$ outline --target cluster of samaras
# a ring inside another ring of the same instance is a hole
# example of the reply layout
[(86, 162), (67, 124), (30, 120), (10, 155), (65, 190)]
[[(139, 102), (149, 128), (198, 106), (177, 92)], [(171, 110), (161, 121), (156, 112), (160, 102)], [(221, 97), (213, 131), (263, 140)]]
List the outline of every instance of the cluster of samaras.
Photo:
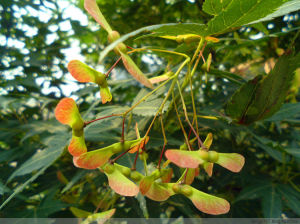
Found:
[[(124, 196), (136, 196), (139, 192), (149, 198), (156, 201), (164, 201), (174, 194), (182, 194), (189, 198), (196, 207), (202, 212), (215, 215), (227, 213), (230, 209), (230, 205), (226, 200), (200, 191), (190, 186), (194, 180), (195, 176), (199, 175), (199, 169), (203, 168), (209, 176), (212, 176), (213, 164), (216, 163), (233, 172), (239, 172), (244, 164), (244, 157), (235, 153), (218, 153), (214, 151), (209, 151), (212, 141), (212, 134), (208, 134), (202, 148), (196, 151), (189, 151), (185, 144), (177, 150), (166, 150), (165, 157), (168, 159), (162, 168), (157, 169), (149, 175), (146, 176), (139, 172), (118, 164), (110, 158), (117, 154), (126, 152), (139, 154), (149, 139), (148, 137), (138, 137), (134, 140), (124, 140), (106, 147), (88, 152), (85, 142), (84, 135), (84, 128), (87, 123), (82, 119), (77, 106), (74, 100), (70, 98), (64, 98), (58, 104), (55, 110), (56, 119), (63, 124), (69, 125), (72, 129), (72, 139), (68, 147), (68, 149), (73, 158), (74, 165), (80, 168), (89, 169), (98, 169), (107, 176), (110, 187), (117, 193)], [(112, 100), (112, 96), (107, 84), (107, 76), (93, 69), (79, 61), (73, 60), (68, 65), (68, 69), (72, 76), (80, 82), (92, 82), (100, 85), (100, 93), (103, 104)], [(159, 78), (147, 79), (127, 54), (126, 47), (122, 42), (114, 50), (121, 58), (125, 67), (132, 76), (146, 86), (152, 88), (152, 84), (169, 78), (167, 76), (163, 76)], [(108, 33), (108, 40), (112, 42), (119, 38), (118, 32), (112, 30), (98, 8), (95, 0), (85, 0), (85, 8), (94, 18)], [(185, 168), (183, 175), (177, 182), (172, 182), (172, 177), (173, 173), (172, 169), (166, 166), (171, 162), (182, 168)]]

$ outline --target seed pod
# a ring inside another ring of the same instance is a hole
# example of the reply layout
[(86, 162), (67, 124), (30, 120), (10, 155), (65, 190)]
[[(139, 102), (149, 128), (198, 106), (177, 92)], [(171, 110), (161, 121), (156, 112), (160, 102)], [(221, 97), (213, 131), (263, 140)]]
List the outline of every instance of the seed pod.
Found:
[(108, 35), (108, 41), (111, 43), (115, 41), (120, 38), (120, 36), (119, 32), (114, 30), (115, 31), (110, 32)]
[(209, 162), (210, 162), (214, 163), (218, 161), (219, 157), (219, 154), (217, 152), (213, 151), (209, 151), (208, 154), (208, 158)]

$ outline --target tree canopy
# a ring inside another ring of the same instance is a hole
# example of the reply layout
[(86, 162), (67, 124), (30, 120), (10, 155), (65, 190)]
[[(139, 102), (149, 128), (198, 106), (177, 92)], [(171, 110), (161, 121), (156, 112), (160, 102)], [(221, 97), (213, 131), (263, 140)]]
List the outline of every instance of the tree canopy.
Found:
[(66, 217), (88, 218), (87, 223), (96, 218), (205, 218), (210, 217), (233, 218), (298, 218), (300, 214), (299, 173), (300, 111), (299, 94), (300, 78), (299, 29), (300, 25), (299, 14), (300, 5), (298, 0), (255, 0), (251, 1), (221, 0), (75, 0), (71, 1), (37, 0), (0, 0), (0, 77), (0, 123), (0, 170), (1, 218)]

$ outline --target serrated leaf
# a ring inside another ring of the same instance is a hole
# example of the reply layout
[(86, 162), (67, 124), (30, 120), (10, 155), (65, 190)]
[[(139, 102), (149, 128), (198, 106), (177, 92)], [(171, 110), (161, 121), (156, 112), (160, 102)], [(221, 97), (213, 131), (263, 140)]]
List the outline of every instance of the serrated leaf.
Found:
[[(289, 189), (289, 187), (285, 185), (280, 185), (276, 188), (279, 193), (280, 193), (283, 198), (284, 203), (298, 215), (300, 215), (300, 201), (297, 197), (296, 198), (294, 193), (293, 195), (293, 191)], [(298, 195), (298, 193), (295, 194)]]
[(274, 186), (271, 186), (271, 188), (267, 190), (263, 196), (262, 202), (262, 206), (264, 217), (265, 218), (281, 218), (282, 208), (280, 195), (276, 192), (276, 190)]
[[(146, 101), (141, 103), (136, 107), (132, 110), (133, 114), (144, 116), (154, 116), (161, 105), (164, 99), (160, 98), (157, 98), (157, 99)], [(165, 112), (168, 108), (170, 102), (168, 101), (165, 102), (164, 108), (162, 112)]]
[(167, 24), (165, 27), (163, 23), (158, 29), (151, 30), (154, 32), (151, 34), (146, 36), (153, 36), (151, 37), (160, 36), (174, 36), (190, 34), (194, 34), (202, 36), (206, 35), (205, 34), (205, 30), (206, 26), (204, 24), (192, 23), (181, 23), (172, 25)]
[(238, 122), (244, 121), (244, 117), (247, 112), (249, 106), (253, 100), (254, 96), (255, 96), (255, 92), (262, 78), (260, 75), (244, 84), (235, 92), (226, 106), (226, 114)]
[(281, 121), (287, 119), (291, 119), (296, 117), (300, 115), (300, 103), (285, 103), (287, 104), (283, 104), (280, 110), (278, 111), (273, 115), (269, 118), (265, 120), (267, 121)]
[(206, 0), (203, 5), (202, 9), (207, 13), (213, 15), (217, 15), (221, 13), (223, 11), (225, 11), (230, 4), (231, 3), (235, 1), (233, 0)]
[(227, 105), (226, 111), (231, 117), (235, 119), (237, 123), (247, 125), (259, 120), (268, 118), (278, 111), (283, 103), (291, 85), (294, 75), (295, 70), (300, 66), (300, 54), (298, 54), (294, 57), (291, 55), (285, 55), (280, 58), (271, 72), (261, 80), (259, 82), (255, 81), (256, 82), (251, 81), (242, 86), (232, 97), (230, 101)]
[(127, 71), (139, 82), (147, 87), (152, 89), (153, 87), (152, 83), (148, 80), (148, 79), (137, 66), (130, 57), (130, 56), (125, 53), (124, 53), (120, 51), (123, 63)]
[(272, 186), (270, 182), (266, 182), (262, 183), (263, 182), (256, 184), (248, 186), (243, 189), (238, 196), (235, 201), (246, 200), (257, 199), (255, 198), (263, 197), (263, 196), (270, 188)]
[(272, 0), (263, 0), (265, 1), (257, 0), (242, 1), (236, 0), (232, 0), (229, 4), (229, 1), (222, 1), (221, 6), (216, 6), (218, 0), (205, 0), (206, 5), (212, 5), (215, 7), (209, 8), (208, 6), (204, 8), (216, 16), (208, 22), (208, 35), (220, 33), (223, 33), (227, 31), (231, 28), (238, 27), (250, 23), (266, 16), (276, 11), (282, 4), (286, 2), (286, 0), (280, 0), (276, 1)]
[(59, 135), (50, 136), (47, 141), (48, 143), (48, 147), (42, 150), (37, 152), (14, 172), (12, 174), (9, 178), (9, 180), (17, 176), (25, 175), (42, 168), (50, 166), (61, 154), (66, 145), (67, 140), (68, 136), (63, 134), (59, 134)]
[(286, 15), (292, 12), (297, 11), (300, 9), (300, 4), (299, 0), (291, 0), (287, 2), (286, 2), (282, 5), (274, 12), (270, 14), (265, 17), (258, 20), (253, 21), (249, 24), (257, 23), (274, 19), (274, 18)]

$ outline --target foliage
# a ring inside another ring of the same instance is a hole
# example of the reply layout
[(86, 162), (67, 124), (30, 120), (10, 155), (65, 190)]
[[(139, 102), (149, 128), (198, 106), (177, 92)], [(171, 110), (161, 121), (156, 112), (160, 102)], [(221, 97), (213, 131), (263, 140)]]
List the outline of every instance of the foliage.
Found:
[[(1, 0), (1, 39), (0, 50), (3, 56), (0, 60), (1, 80), (0, 87), (1, 107), (0, 162), (2, 174), (0, 181), (0, 193), (3, 197), (0, 213), (0, 217), (73, 217), (86, 218), (85, 224), (97, 219), (105, 220), (110, 217), (164, 217), (168, 218), (193, 217), (262, 217), (270, 218), (299, 217), (300, 206), (299, 181), (299, 95), (298, 90), (300, 83), (299, 36), (298, 4), (295, 0), (261, 1), (209, 0), (192, 3), (188, 1), (99, 1), (89, 0), (74, 2), (84, 13), (88, 12), (101, 26), (101, 29), (92, 19), (88, 27), (71, 18), (64, 18), (58, 1), (11, 1)], [(76, 41), (80, 42), (81, 54), (85, 56), (85, 64), (76, 58), (66, 59), (63, 49), (69, 48)], [(88, 83), (72, 85), (71, 96), (65, 92), (68, 81), (68, 71), (79, 82)], [(66, 31), (60, 26), (61, 22), (70, 22), (73, 32)], [(52, 16), (46, 21), (36, 15), (43, 10)], [(48, 41), (52, 34), (56, 36), (55, 40)], [(29, 34), (34, 28), (38, 33)], [(58, 121), (69, 126), (60, 125)]]

